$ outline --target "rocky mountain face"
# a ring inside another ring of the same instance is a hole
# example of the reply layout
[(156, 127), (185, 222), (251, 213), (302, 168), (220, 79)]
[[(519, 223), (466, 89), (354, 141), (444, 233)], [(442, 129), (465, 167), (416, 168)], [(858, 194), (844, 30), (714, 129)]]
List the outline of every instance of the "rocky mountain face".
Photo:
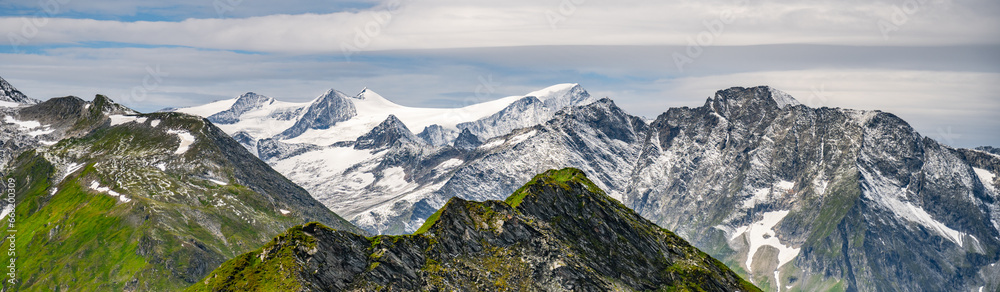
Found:
[(30, 98), (15, 88), (0, 76), (0, 102), (8, 102), (18, 104), (30, 105), (40, 103), (37, 99)]
[(566, 107), (590, 104), (596, 100), (578, 84), (570, 86), (530, 93), (497, 113), (475, 121), (457, 124), (458, 129), (466, 129), (482, 139), (487, 139), (507, 134), (516, 129), (537, 125), (546, 122), (558, 111)]
[(91, 103), (75, 97), (55, 98), (33, 106), (5, 109), (3, 127), (19, 135), (5, 143), (24, 143), (24, 147), (4, 148), (13, 158), (6, 165), (2, 179), (15, 181), (16, 206), (6, 205), (3, 213), (17, 218), (18, 239), (14, 259), (8, 252), (1, 256), (3, 261), (16, 260), (20, 282), (12, 285), (4, 281), (4, 291), (58, 290), (63, 291), (168, 291), (183, 288), (200, 279), (225, 260), (258, 247), (290, 226), (316, 220), (337, 229), (364, 233), (315, 200), (303, 189), (280, 175), (207, 120), (179, 113), (140, 114), (99, 95)]
[[(321, 147), (267, 162), (310, 192), (316, 198), (361, 227), (378, 234), (403, 234), (415, 231), (453, 197), (474, 200), (496, 200), (516, 189), (533, 174), (552, 168), (575, 167), (589, 173), (594, 183), (646, 218), (675, 232), (736, 270), (765, 290), (841, 290), (930, 291), (998, 289), (1000, 274), (1000, 223), (997, 197), (1000, 157), (988, 149), (954, 149), (922, 136), (892, 113), (831, 108), (812, 108), (801, 105), (789, 95), (769, 87), (733, 88), (719, 91), (701, 107), (672, 108), (651, 122), (630, 115), (606, 99), (583, 106), (563, 108), (543, 123), (514, 130), (486, 140), (467, 129), (483, 143), (477, 147), (430, 143), (423, 135), (418, 143), (380, 143), (386, 147), (356, 149), (354, 140)], [(529, 110), (527, 105), (545, 100), (528, 95), (505, 107)]]
[(295, 227), (274, 239), (262, 248), (228, 261), (187, 291), (404, 291), (427, 290), (482, 291), (632, 291), (640, 290), (737, 291), (759, 291), (753, 285), (743, 280), (720, 262), (693, 247), (676, 235), (655, 225), (606, 195), (578, 169), (551, 170), (537, 176), (504, 201), (476, 202), (453, 198), (442, 208), (414, 235), (364, 237), (312, 223)]
[[(369, 231), (396, 233), (415, 230), (429, 214), (442, 205), (450, 196), (436, 196), (434, 207), (422, 203), (417, 215), (410, 214), (414, 205), (438, 189), (447, 177), (449, 170), (461, 164), (465, 155), (484, 143), (486, 139), (474, 133), (471, 127), (489, 135), (548, 120), (563, 106), (589, 104), (594, 99), (578, 84), (561, 84), (530, 93), (457, 109), (424, 109), (399, 106), (366, 89), (352, 98), (332, 89), (308, 105), (285, 104), (247, 111), (241, 100), (253, 100), (244, 95), (230, 102), (222, 113), (242, 113), (236, 123), (221, 126), (243, 145), (277, 170), (308, 190), (335, 211), (361, 224)], [(283, 124), (283, 120), (265, 118), (276, 116), (272, 111), (289, 112), (296, 107), (309, 110), (286, 129), (261, 129)], [(304, 127), (317, 119), (334, 115), (336, 123), (319, 123), (330, 127)], [(420, 125), (427, 124), (419, 134), (414, 135), (403, 118)], [(205, 109), (179, 109), (215, 117), (223, 114), (209, 114)], [(469, 123), (469, 127), (458, 130), (461, 123)], [(268, 132), (284, 134), (267, 137)], [(398, 220), (403, 217), (415, 219)]]
[[(748, 276), (765, 290), (806, 289), (917, 291), (947, 291), (956, 287), (996, 289), (998, 250), (998, 228), (996, 180), (998, 157), (977, 150), (953, 149), (921, 136), (899, 118), (887, 113), (801, 106), (782, 93), (767, 87), (723, 89), (699, 108), (672, 108), (648, 125), (602, 102), (565, 111), (546, 124), (510, 134), (505, 141), (494, 140), (477, 149), (485, 152), (464, 162), (436, 194), (483, 199), (514, 188), (511, 182), (537, 167), (572, 166), (592, 172), (595, 182), (648, 219), (674, 231)], [(509, 144), (513, 139), (520, 143), (487, 151), (487, 146)], [(436, 202), (430, 198), (424, 201), (433, 207)]]
[(239, 97), (230, 108), (218, 113), (212, 115), (206, 118), (210, 121), (217, 124), (232, 124), (237, 122), (240, 120), (240, 116), (252, 110), (257, 109), (264, 105), (272, 103), (276, 100), (272, 98), (268, 97), (251, 92), (247, 92)]
[(398, 118), (393, 115), (389, 115), (388, 118), (369, 132), (356, 139), (354, 146), (355, 149), (372, 149), (389, 147), (400, 144), (417, 143), (422, 140), (414, 135)]
[(306, 110), (304, 115), (296, 121), (294, 125), (277, 135), (278, 138), (291, 138), (299, 135), (310, 129), (326, 129), (340, 122), (346, 121), (357, 115), (356, 109), (348, 96), (336, 90), (330, 90), (311, 104)]

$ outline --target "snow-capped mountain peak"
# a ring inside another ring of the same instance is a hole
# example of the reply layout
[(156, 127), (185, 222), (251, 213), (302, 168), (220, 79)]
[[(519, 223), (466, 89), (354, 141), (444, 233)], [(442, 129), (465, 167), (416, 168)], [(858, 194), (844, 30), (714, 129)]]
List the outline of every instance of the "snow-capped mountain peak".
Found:
[(0, 102), (5, 102), (4, 106), (28, 105), (35, 104), (39, 103), (39, 101), (28, 97), (14, 87), (1, 77), (0, 78)]
[(578, 88), (583, 89), (578, 83), (566, 83), (562, 84), (558, 84), (547, 87), (546, 88), (531, 92), (524, 96), (534, 96), (541, 100), (545, 100), (564, 95), (568, 92)]
[(355, 145), (355, 149), (372, 149), (386, 147), (394, 145), (398, 143), (412, 143), (422, 141), (412, 133), (403, 122), (398, 119), (395, 115), (389, 115), (383, 122), (366, 134), (358, 138)]
[(357, 111), (350, 97), (335, 89), (331, 89), (323, 95), (317, 98), (308, 108), (303, 116), (290, 128), (276, 136), (283, 139), (294, 138), (311, 129), (327, 129), (341, 122), (349, 120), (357, 115)]
[(272, 98), (251, 92), (247, 92), (237, 98), (235, 102), (226, 110), (219, 112), (208, 117), (207, 118), (211, 121), (218, 124), (232, 124), (240, 121), (240, 116), (246, 113), (260, 108), (266, 105), (270, 105), (276, 101)]
[(550, 119), (560, 110), (570, 107), (586, 105), (594, 102), (597, 100), (588, 94), (579, 84), (571, 83), (551, 86), (544, 89), (532, 92), (515, 101), (502, 110), (490, 116), (476, 121), (458, 124), (457, 127), (461, 129), (467, 129), (481, 139), (488, 139), (508, 133), (512, 130), (542, 123)]
[(717, 91), (713, 97), (708, 98), (705, 105), (715, 112), (724, 117), (730, 118), (735, 117), (745, 117), (754, 116), (761, 112), (768, 112), (782, 109), (786, 107), (800, 105), (798, 101), (786, 93), (769, 86), (759, 86), (750, 88), (738, 87), (734, 87), (727, 89)]

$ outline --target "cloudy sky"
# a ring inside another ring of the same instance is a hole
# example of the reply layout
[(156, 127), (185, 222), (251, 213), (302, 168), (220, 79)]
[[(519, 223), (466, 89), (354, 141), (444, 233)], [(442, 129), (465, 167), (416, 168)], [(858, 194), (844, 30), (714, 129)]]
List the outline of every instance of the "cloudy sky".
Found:
[(653, 117), (673, 106), (699, 106), (717, 90), (735, 86), (770, 85), (788, 92), (807, 105), (881, 110), (895, 113), (910, 122), (920, 133), (956, 147), (1000, 146), (1000, 0), (831, 0), (807, 1), (776, 0), (642, 1), (547, 0), (468, 1), (448, 0), (336, 1), (182, 0), (178, 1), (44, 0), (4, 0), (0, 2), (0, 32), (7, 42), (0, 45), (0, 75), (31, 97), (42, 99), (73, 94), (88, 99), (100, 93), (141, 111), (197, 105), (251, 91), (289, 101), (307, 101), (333, 87), (350, 94), (367, 87), (402, 105), (430, 107), (455, 107), (528, 92), (557, 83), (580, 83), (594, 95), (610, 97), (632, 114)]

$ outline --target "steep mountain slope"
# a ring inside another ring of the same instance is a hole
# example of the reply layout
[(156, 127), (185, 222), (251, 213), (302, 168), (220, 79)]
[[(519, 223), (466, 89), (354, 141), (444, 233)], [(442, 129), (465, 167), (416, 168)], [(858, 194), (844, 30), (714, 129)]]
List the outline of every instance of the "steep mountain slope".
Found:
[(691, 246), (678, 236), (649, 222), (608, 196), (576, 169), (551, 170), (537, 176), (504, 201), (473, 202), (456, 198), (447, 203), (416, 235), (364, 237), (341, 231), (335, 231), (315, 223), (293, 228), (261, 248), (229, 261), (187, 290), (192, 291), (343, 291), (483, 290), (498, 291), (606, 291), (615, 290), (758, 291), (756, 287), (740, 278), (721, 263)]
[[(491, 137), (497, 133), (550, 119), (560, 107), (593, 103), (589, 94), (577, 84), (560, 84), (521, 96), (514, 96), (454, 109), (411, 108), (398, 105), (368, 89), (351, 98), (333, 89), (310, 103), (277, 107), (262, 106), (252, 110), (242, 102), (248, 94), (233, 101), (221, 101), (199, 107), (177, 110), (216, 117), (241, 112), (237, 122), (219, 126), (243, 145), (340, 214), (374, 232), (400, 233), (415, 230), (425, 219), (412, 214), (413, 205), (441, 187), (449, 172), (447, 168), (457, 167), (463, 160), (463, 156), (485, 142), (485, 138), (473, 133), (472, 128)], [(297, 107), (302, 111), (308, 108), (323, 108), (326, 114), (309, 114), (290, 120), (276, 120), (277, 112), (288, 112)], [(421, 210), (432, 212), (451, 196), (435, 198), (436, 206), (421, 204)], [(318, 117), (335, 116), (336, 123), (320, 123), (321, 127), (310, 127)], [(425, 129), (415, 137), (410, 129)], [(457, 129), (463, 123), (467, 123), (469, 128)]]
[(550, 119), (558, 111), (566, 107), (586, 105), (596, 101), (596, 99), (592, 97), (578, 84), (561, 84), (528, 94), (502, 110), (490, 116), (471, 122), (461, 123), (456, 126), (460, 129), (466, 129), (482, 139), (487, 139), (507, 134), (516, 129), (542, 124)]
[[(538, 167), (571, 166), (591, 170), (596, 183), (655, 223), (674, 230), (694, 244), (744, 272), (764, 289), (934, 291), (952, 290), (958, 287), (996, 289), (998, 250), (998, 205), (995, 179), (1000, 161), (982, 151), (953, 149), (921, 136), (901, 120), (889, 113), (803, 107), (783, 93), (767, 87), (723, 89), (699, 108), (672, 108), (647, 126), (640, 119), (615, 121), (598, 104), (566, 110), (544, 126), (520, 130), (505, 138), (485, 143), (477, 152), (489, 146), (515, 144), (483, 153), (464, 162), (440, 190), (438, 197), (456, 196), (495, 199), (481, 194), (494, 194), (514, 188), (509, 182)], [(567, 125), (560, 131), (541, 130), (559, 124)], [(567, 119), (576, 116), (602, 117), (591, 119)], [(438, 202), (424, 200), (432, 207)]]
[[(1000, 204), (1000, 159), (986, 147), (975, 150), (950, 148), (918, 134), (904, 121), (889, 113), (832, 108), (808, 108), (783, 92), (765, 87), (722, 89), (698, 108), (672, 108), (650, 123), (627, 114), (608, 100), (562, 110), (544, 124), (518, 129), (475, 146), (430, 144), (433, 135), (417, 135), (424, 141), (381, 144), (385, 147), (358, 150), (351, 139), (269, 161), (276, 169), (304, 187), (333, 210), (373, 233), (404, 234), (415, 230), (452, 197), (477, 200), (500, 199), (532, 174), (549, 168), (576, 167), (590, 173), (594, 183), (653, 222), (670, 229), (730, 265), (766, 290), (883, 290), (887, 291), (996, 290), (1000, 285)], [(308, 143), (286, 148), (295, 151)]]
[(1, 77), (0, 78), (0, 106), (30, 105), (39, 103), (39, 101), (35, 99), (28, 97), (14, 87)]
[[(258, 246), (290, 226), (310, 221), (319, 221), (339, 229), (362, 232), (324, 207), (305, 191), (277, 173), (208, 121), (180, 113), (138, 114), (99, 95), (92, 103), (74, 97), (56, 98), (31, 107), (21, 108), (16, 112), (17, 119), (45, 125), (52, 131), (44, 135), (59, 141), (51, 145), (23, 151), (11, 162), (4, 178), (14, 180), (17, 204), (13, 211), (17, 226), (16, 260), (20, 282), (13, 285), (5, 282), (4, 290), (31, 291), (51, 290), (74, 291), (158, 291), (173, 290), (190, 285), (223, 261)], [(8, 262), (10, 255), (5, 253), (1, 259)]]

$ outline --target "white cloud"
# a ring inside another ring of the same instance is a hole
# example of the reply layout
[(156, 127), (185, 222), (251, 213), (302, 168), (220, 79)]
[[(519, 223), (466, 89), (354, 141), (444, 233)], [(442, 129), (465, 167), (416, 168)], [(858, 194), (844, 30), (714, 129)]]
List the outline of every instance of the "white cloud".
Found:
[[(58, 18), (48, 19), (35, 33), (27, 34), (30, 44), (72, 43), (101, 41), (151, 45), (171, 45), (213, 49), (295, 53), (322, 53), (339, 54), (344, 43), (362, 50), (416, 49), (546, 45), (684, 45), (707, 30), (705, 23), (719, 20), (723, 12), (732, 12), (732, 22), (722, 27), (721, 33), (712, 40), (713, 45), (739, 45), (805, 43), (864, 45), (932, 45), (1000, 43), (1000, 21), (995, 16), (998, 5), (986, 0), (955, 2), (940, 0), (929, 0), (899, 17), (897, 7), (904, 7), (908, 0), (877, 2), (849, 1), (825, 1), (809, 3), (774, 1), (748, 1), (746, 6), (737, 5), (735, 1), (621, 1), (611, 2), (589, 1), (495, 1), (472, 4), (445, 0), (432, 0), (401, 2), (393, 0), (368, 10), (319, 14), (271, 15), (234, 19), (190, 19), (178, 22), (129, 22)], [(0, 34), (24, 34), (25, 18), (0, 17)], [(880, 20), (889, 20), (896, 28), (884, 39), (878, 24)]]

